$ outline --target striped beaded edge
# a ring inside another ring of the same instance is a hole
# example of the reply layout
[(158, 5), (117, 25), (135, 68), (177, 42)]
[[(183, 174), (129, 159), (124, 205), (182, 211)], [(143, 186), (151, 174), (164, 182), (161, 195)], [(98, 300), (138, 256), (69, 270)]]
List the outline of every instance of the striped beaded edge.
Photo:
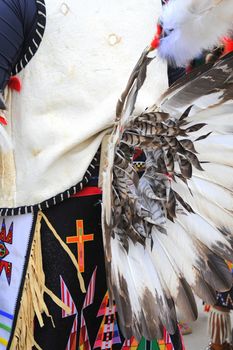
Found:
[(1, 217), (6, 216), (12, 216), (21, 215), (29, 213), (34, 213), (43, 210), (47, 209), (60, 203), (74, 195), (83, 189), (88, 183), (93, 174), (97, 164), (98, 160), (95, 156), (84, 175), (82, 180), (77, 184), (69, 188), (69, 189), (38, 204), (27, 206), (22, 206), (14, 208), (0, 208), (0, 215)]

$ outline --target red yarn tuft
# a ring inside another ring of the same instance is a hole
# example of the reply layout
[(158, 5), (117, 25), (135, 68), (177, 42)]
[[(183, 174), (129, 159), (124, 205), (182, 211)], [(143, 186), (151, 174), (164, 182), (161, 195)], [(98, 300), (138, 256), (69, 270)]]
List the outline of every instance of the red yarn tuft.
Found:
[(154, 49), (158, 48), (159, 44), (160, 44), (160, 40), (158, 36), (156, 35), (158, 34), (156, 34), (150, 45), (152, 49)]
[(233, 41), (232, 39), (228, 37), (224, 37), (222, 40), (223, 44), (224, 44), (224, 48), (223, 55), (227, 54), (228, 53), (233, 51)]
[(209, 312), (211, 308), (211, 306), (207, 304), (205, 304), (204, 309), (205, 312)]
[(21, 90), (22, 85), (20, 80), (17, 76), (14, 76), (10, 77), (10, 79), (8, 83), (8, 86), (9, 88), (18, 92), (22, 91)]
[(150, 45), (151, 49), (153, 49), (153, 50), (157, 48), (158, 48), (158, 47), (160, 43), (160, 39), (163, 29), (160, 23), (158, 23), (157, 26), (157, 30), (153, 40), (152, 41)]
[(189, 65), (185, 68), (186, 74), (187, 74), (191, 73), (192, 69), (193, 69), (191, 64)]
[(0, 116), (0, 124), (7, 126), (6, 125), (8, 124), (6, 119), (4, 118), (6, 117)]

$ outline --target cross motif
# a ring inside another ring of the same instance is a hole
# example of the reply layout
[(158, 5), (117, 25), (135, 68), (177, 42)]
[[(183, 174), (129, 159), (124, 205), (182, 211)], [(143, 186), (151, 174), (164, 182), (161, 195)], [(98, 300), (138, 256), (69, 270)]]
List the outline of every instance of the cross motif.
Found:
[(80, 272), (84, 272), (85, 268), (84, 251), (85, 250), (84, 245), (85, 242), (92, 241), (94, 240), (94, 234), (89, 234), (85, 235), (84, 233), (83, 220), (76, 220), (76, 231), (77, 235), (75, 236), (70, 236), (66, 238), (66, 243), (70, 244), (72, 243), (76, 243), (77, 245), (77, 259), (80, 271)]

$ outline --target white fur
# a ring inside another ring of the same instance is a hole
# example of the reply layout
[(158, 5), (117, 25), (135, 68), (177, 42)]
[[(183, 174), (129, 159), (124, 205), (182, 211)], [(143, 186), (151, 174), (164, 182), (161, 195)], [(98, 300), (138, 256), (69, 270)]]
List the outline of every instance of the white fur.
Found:
[(161, 19), (163, 29), (167, 36), (161, 40), (161, 44), (159, 50), (160, 56), (166, 59), (170, 63), (177, 66), (186, 66), (190, 60), (201, 54), (202, 50), (211, 48), (218, 43), (220, 38), (228, 33), (232, 26), (233, 22), (233, 4), (232, 0), (170, 0), (166, 6), (165, 4)]

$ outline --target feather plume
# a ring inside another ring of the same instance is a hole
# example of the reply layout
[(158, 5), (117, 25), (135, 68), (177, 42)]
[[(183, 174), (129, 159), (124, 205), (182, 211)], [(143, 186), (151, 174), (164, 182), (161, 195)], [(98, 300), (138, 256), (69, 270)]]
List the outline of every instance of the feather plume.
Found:
[(170, 64), (178, 66), (185, 66), (193, 59), (201, 54), (204, 49), (212, 49), (214, 46), (219, 44), (221, 38), (229, 33), (233, 25), (233, 8), (231, 0), (170, 0), (164, 7), (160, 20), (163, 28), (163, 37), (160, 43), (159, 50), (160, 56), (166, 59)]

